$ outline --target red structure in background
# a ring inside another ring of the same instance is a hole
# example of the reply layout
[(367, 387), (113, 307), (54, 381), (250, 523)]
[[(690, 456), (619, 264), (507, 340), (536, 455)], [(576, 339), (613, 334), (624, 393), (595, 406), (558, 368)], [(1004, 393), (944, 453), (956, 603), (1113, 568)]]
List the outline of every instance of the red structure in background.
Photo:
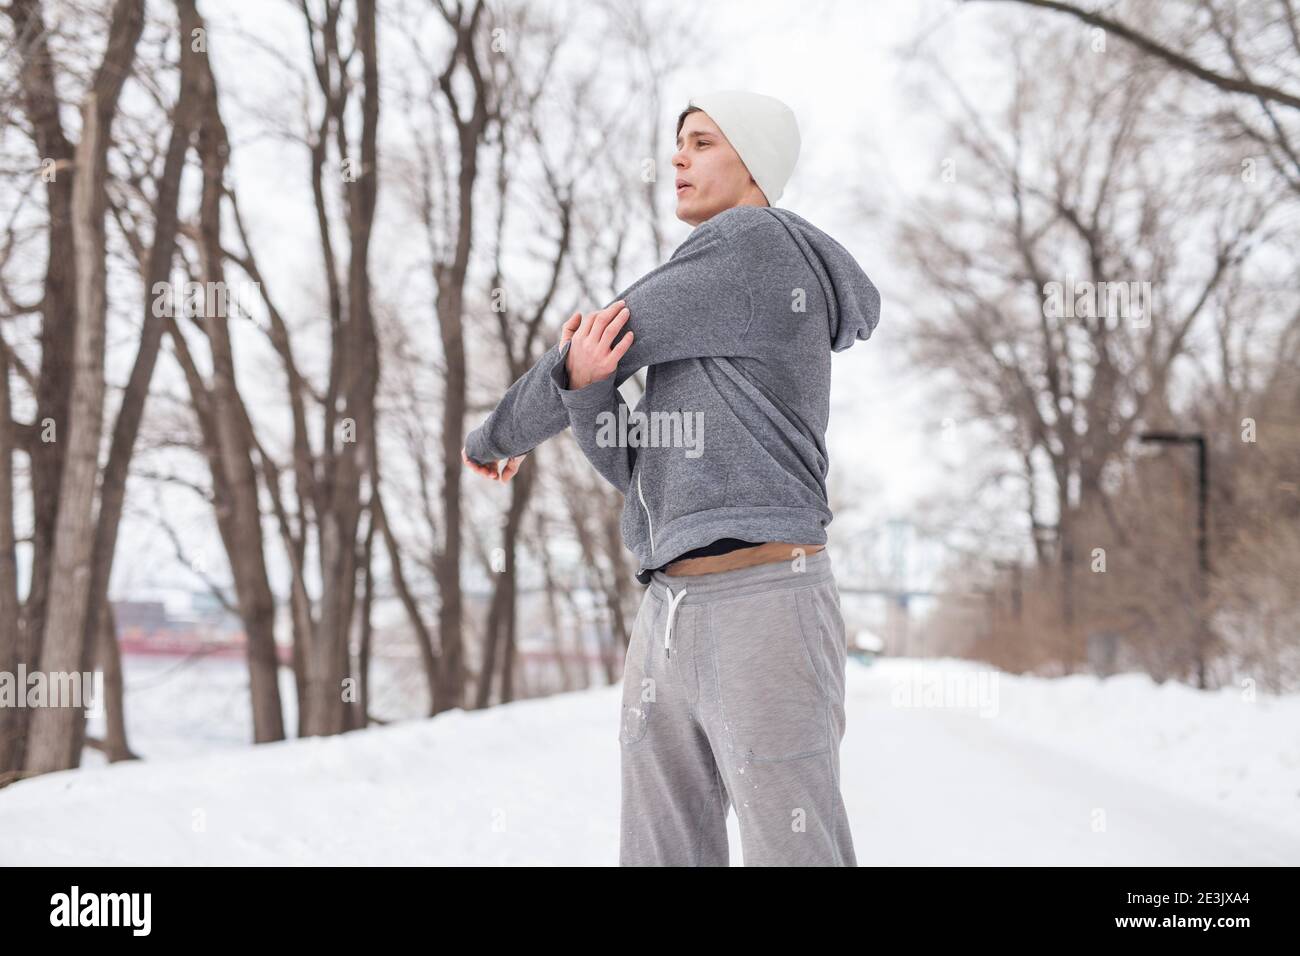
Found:
[[(206, 656), (217, 658), (242, 659), (246, 657), (246, 636), (238, 618), (219, 606), (191, 598), (189, 608), (181, 613), (169, 610), (166, 602), (154, 600), (113, 601), (120, 650), (123, 655)], [(277, 649), (281, 664), (290, 664), (292, 649), (280, 645)]]

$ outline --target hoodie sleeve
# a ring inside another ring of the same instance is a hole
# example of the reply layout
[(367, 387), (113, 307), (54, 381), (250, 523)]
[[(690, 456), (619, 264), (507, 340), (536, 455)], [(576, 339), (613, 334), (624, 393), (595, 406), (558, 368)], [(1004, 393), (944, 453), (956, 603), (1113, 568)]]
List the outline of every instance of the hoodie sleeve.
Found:
[(634, 336), (633, 344), (619, 362), (616, 385), (640, 368), (683, 359), (711, 357), (743, 357), (755, 354), (746, 341), (754, 307), (735, 240), (721, 237), (677, 250), (674, 256), (627, 287), (613, 301), (625, 298), (630, 314), (617, 342), (630, 330)]
[[(565, 363), (562, 359), (554, 366), (551, 376), (561, 401), (567, 412), (574, 436), (584, 454), (600, 474), (624, 495), (628, 493), (636, 460), (636, 449), (615, 444), (603, 445), (598, 438), (603, 414), (612, 415), (615, 423), (627, 404), (615, 383), (615, 374), (580, 389), (570, 389)], [(567, 342), (563, 350), (567, 355)]]
[(556, 391), (551, 374), (558, 361), (562, 370), (567, 343), (552, 348), (539, 359), (532, 368), (512, 384), (496, 407), (481, 424), (465, 437), (465, 451), (470, 459), (482, 465), (527, 452), (569, 426), (569, 416)]
[[(754, 311), (735, 240), (717, 229), (706, 231), (707, 222), (666, 261), (631, 284), (611, 301), (625, 300), (631, 313), (618, 338), (620, 342), (630, 329), (635, 338), (602, 392), (613, 391), (639, 368), (682, 359), (720, 356), (741, 358), (755, 353), (745, 337)], [(466, 437), (466, 452), (473, 461), (485, 463), (525, 453), (566, 428), (572, 420), (554, 376), (557, 366), (568, 384), (564, 363), (568, 350), (565, 342), (551, 350), (513, 384), (489, 417)], [(604, 408), (610, 408), (614, 398), (606, 393)]]

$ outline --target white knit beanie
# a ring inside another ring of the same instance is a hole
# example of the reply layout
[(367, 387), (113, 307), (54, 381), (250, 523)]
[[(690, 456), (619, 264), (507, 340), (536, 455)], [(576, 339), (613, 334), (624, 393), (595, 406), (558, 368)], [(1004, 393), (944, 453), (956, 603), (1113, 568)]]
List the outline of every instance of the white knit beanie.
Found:
[(773, 97), (744, 90), (719, 90), (692, 97), (687, 105), (699, 107), (713, 120), (738, 154), (770, 205), (774, 205), (781, 196), (798, 159), (801, 142), (795, 114), (785, 103)]

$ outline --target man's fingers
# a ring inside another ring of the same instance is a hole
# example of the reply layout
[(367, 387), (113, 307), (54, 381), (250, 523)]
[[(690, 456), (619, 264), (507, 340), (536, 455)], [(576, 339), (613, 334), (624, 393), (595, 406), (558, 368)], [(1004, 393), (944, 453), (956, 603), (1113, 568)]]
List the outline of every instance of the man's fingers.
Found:
[(501, 481), (505, 482), (510, 480), (518, 470), (526, 455), (522, 455), (507, 459), (504, 468), (502, 472)]
[(582, 315), (581, 311), (577, 311), (566, 321), (562, 327), (562, 335), (560, 341), (561, 344), (571, 339), (581, 324), (582, 320)]
[(630, 312), (625, 306), (621, 311), (617, 313), (605, 327), (600, 340), (603, 346), (609, 348), (615, 338), (626, 323), (630, 318)]
[(566, 368), (572, 388), (579, 389), (592, 382), (608, 376), (617, 366), (617, 362), (630, 346), (630, 335), (613, 351), (612, 341), (623, 329), (630, 316), (630, 310), (625, 307), (626, 300), (620, 299), (603, 309), (584, 315), (580, 327), (573, 336), (566, 362)]
[(469, 458), (466, 450), (463, 446), (462, 451), (462, 460), (470, 469), (481, 476), (494, 480), (498, 479), (497, 464), (495, 461), (488, 465), (482, 465)]
[(633, 343), (634, 333), (629, 330), (627, 334), (617, 344), (613, 346), (609, 354), (613, 364), (616, 368), (619, 362), (626, 353)]
[(596, 312), (592, 327), (589, 334), (603, 335), (605, 329), (609, 323), (619, 312), (625, 306), (625, 300), (619, 300)]

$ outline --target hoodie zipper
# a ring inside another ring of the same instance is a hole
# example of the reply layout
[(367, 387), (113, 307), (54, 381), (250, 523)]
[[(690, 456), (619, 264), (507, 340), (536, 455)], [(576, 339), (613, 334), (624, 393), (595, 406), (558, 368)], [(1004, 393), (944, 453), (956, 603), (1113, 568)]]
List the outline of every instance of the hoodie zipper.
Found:
[(638, 496), (646, 514), (651, 546), (651, 559), (652, 563), (655, 549), (652, 522), (649, 509), (646, 503), (642, 492), (641, 483), (641, 471), (637, 472), (637, 486)]

